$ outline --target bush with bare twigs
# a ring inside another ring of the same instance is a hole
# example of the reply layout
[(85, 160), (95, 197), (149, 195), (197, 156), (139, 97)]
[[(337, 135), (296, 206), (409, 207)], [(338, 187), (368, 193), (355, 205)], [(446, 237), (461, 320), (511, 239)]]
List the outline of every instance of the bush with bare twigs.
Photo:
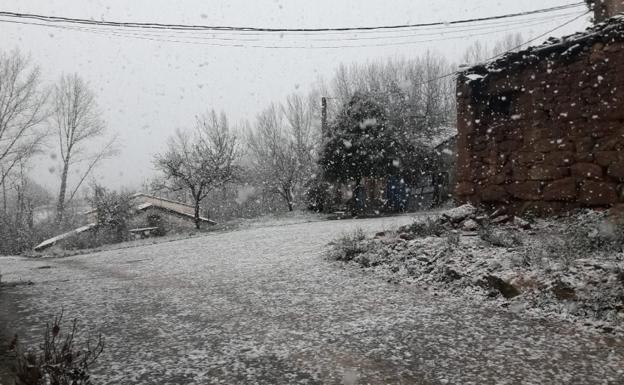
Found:
[(103, 351), (104, 343), (100, 333), (95, 339), (89, 337), (81, 348), (76, 345), (77, 319), (72, 320), (66, 332), (61, 330), (63, 312), (53, 320), (53, 324), (47, 323), (43, 343), (36, 348), (32, 348), (24, 351), (20, 345), (17, 335), (10, 346), (16, 353), (16, 372), (15, 385), (93, 385), (89, 372), (91, 367)]

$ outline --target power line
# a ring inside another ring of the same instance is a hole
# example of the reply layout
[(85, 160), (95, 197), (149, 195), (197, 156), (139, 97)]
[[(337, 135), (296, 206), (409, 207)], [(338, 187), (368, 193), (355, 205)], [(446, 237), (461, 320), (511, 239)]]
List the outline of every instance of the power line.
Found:
[(587, 11), (582, 14), (554, 28), (523, 43), (513, 48), (508, 51), (494, 56), (485, 61), (490, 61), (498, 58), (508, 53), (512, 52), (532, 43), (549, 35), (557, 30), (566, 26), (583, 17), (587, 15), (592, 11)]
[(444, 22), (436, 22), (409, 24), (374, 26), (325, 28), (277, 28), (255, 27), (220, 26), (153, 23), (105, 21), (34, 14), (0, 11), (0, 16), (11, 18), (36, 20), (51, 23), (91, 25), (110, 27), (135, 28), (165, 30), (191, 30), (243, 32), (253, 32), (286, 33), (293, 32), (297, 33), (306, 32), (341, 32), (393, 30), (438, 26), (443, 26), (481, 22), (511, 18), (546, 13), (574, 8), (585, 5), (584, 1), (570, 4), (535, 10), (495, 16), (467, 19)]
[[(485, 63), (501, 57), (525, 46), (545, 37), (558, 30), (570, 24), (584, 16), (588, 15), (592, 11), (587, 11), (582, 14), (576, 17), (561, 24), (556, 27), (541, 34), (532, 38), (517, 46), (509, 50), (494, 56), (490, 58), (485, 60)], [(415, 84), (416, 87), (425, 85), (457, 75), (461, 71), (453, 71), (453, 72), (441, 75), (424, 81), (419, 83)]]
[[(474, 25), (467, 25), (436, 28), (439, 31), (432, 30), (418, 31), (406, 33), (410, 31), (392, 31), (394, 35), (370, 36), (359, 36), (355, 34), (349, 37), (309, 38), (305, 36), (280, 37), (278, 41), (286, 41), (292, 37), (305, 38), (305, 42), (330, 42), (380, 40), (390, 40), (417, 37), (418, 36), (439, 36), (463, 32), (468, 32), (490, 30), (495, 27), (526, 26), (532, 26), (537, 22), (552, 21), (578, 14), (578, 12), (570, 13), (569, 12), (552, 16), (550, 15), (510, 21), (506, 21), (486, 22)], [(167, 33), (179, 33), (175, 35), (168, 35), (162, 34), (166, 31), (143, 31), (113, 27), (104, 29), (79, 26), (70, 26), (29, 22), (22, 22), (11, 20), (0, 20), (9, 23), (13, 23), (81, 31), (86, 32), (114, 32), (127, 35), (131, 37), (139, 35), (158, 38), (167, 37), (182, 38), (196, 40), (229, 41), (262, 42), (264, 38), (250, 37), (247, 35), (240, 36), (219, 34), (215, 35), (211, 32), (186, 32), (179, 34), (183, 31), (167, 31)], [(275, 36), (269, 35), (270, 39), (274, 42)], [(402, 34), (396, 35), (397, 32)]]
[[(417, 33), (397, 37), (402, 39), (422, 36), (441, 35), (450, 35), (450, 36), (431, 39), (412, 40), (393, 42), (382, 42), (353, 45), (292, 45), (291, 42), (285, 41), (286, 44), (275, 45), (257, 44), (250, 44), (246, 42), (266, 42), (261, 39), (246, 39), (200, 36), (166, 35), (155, 33), (140, 33), (135, 30), (101, 29), (78, 26), (55, 25), (41, 24), (27, 21), (5, 20), (0, 19), (0, 22), (4, 21), (8, 23), (43, 26), (58, 29), (91, 33), (100, 35), (130, 38), (149, 41), (227, 47), (250, 48), (285, 49), (331, 49), (354, 48), (380, 47), (414, 45), (424, 43), (437, 42), (468, 38), (496, 33), (515, 31), (519, 28), (529, 28), (543, 24), (543, 20), (528, 22), (524, 21), (519, 26), (514, 22), (492, 28), (490, 27), (485, 28), (477, 26), (445, 32), (419, 34)], [(311, 39), (307, 42), (321, 41), (338, 42), (364, 40), (372, 40), (368, 38), (330, 39)], [(548, 18), (555, 21), (568, 14)], [(380, 40), (386, 40), (390, 37), (379, 37)], [(180, 40), (186, 38), (193, 38), (193, 40)], [(517, 25), (514, 29), (512, 25)], [(457, 36), (459, 32), (463, 33)], [(237, 44), (233, 42), (242, 42)]]

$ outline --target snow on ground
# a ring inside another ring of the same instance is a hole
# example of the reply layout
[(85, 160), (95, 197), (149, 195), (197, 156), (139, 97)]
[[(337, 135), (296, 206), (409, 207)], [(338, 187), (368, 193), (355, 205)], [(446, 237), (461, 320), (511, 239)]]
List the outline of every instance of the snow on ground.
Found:
[(4, 281), (31, 280), (35, 285), (4, 288), (5, 294), (17, 300), (18, 314), (11, 326), (22, 335), (37, 336), (47, 318), (63, 307), (67, 317), (78, 316), (87, 329), (100, 329), (107, 340), (104, 354), (95, 369), (96, 381), (103, 384), (339, 384), (359, 377), (358, 384), (618, 384), (624, 381), (624, 341), (578, 329), (567, 323), (518, 316), (507, 311), (467, 300), (433, 295), (414, 285), (390, 283), (362, 273), (359, 269), (324, 259), (324, 246), (338, 234), (360, 228), (370, 233), (406, 225), (413, 220), (407, 216), (381, 219), (330, 221), (247, 229), (155, 245), (56, 259), (0, 258)]
[(176, 232), (162, 236), (143, 238), (117, 243), (107, 244), (90, 249), (65, 249), (56, 246), (39, 252), (32, 251), (26, 253), (27, 256), (37, 258), (54, 258), (63, 257), (107, 251), (131, 248), (170, 242), (196, 237), (201, 237), (211, 232), (227, 232), (238, 229), (248, 229), (260, 227), (278, 226), (282, 226), (326, 220), (326, 215), (314, 213), (307, 211), (295, 211), (287, 213), (282, 213), (271, 215), (266, 215), (254, 218), (243, 218), (235, 219), (214, 225), (210, 225), (204, 224), (201, 230), (190, 229), (185, 232)]
[[(624, 336), (624, 237), (622, 220), (603, 212), (585, 211), (557, 219), (542, 219), (529, 222), (520, 218), (501, 215), (491, 218), (468, 204), (413, 223), (395, 232), (383, 232), (368, 237), (355, 233), (337, 240), (328, 255), (333, 259), (353, 262), (385, 279), (412, 282), (444, 295), (453, 295), (497, 301), (498, 305), (520, 312), (527, 310), (572, 321), (608, 332)], [(471, 231), (456, 230), (468, 227)]]

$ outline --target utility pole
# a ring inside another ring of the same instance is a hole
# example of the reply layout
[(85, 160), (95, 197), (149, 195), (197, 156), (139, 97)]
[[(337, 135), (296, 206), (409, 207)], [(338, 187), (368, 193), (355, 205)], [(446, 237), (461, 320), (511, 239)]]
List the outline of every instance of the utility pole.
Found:
[(327, 133), (327, 98), (322, 96), (321, 101), (321, 124), (322, 134), (324, 137)]

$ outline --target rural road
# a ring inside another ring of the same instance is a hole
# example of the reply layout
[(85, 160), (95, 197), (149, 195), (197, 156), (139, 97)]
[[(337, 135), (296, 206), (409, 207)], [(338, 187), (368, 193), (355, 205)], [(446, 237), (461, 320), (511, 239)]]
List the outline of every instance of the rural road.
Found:
[(105, 352), (94, 369), (97, 384), (537, 384), (624, 384), (624, 345), (621, 340), (580, 330), (566, 323), (549, 322), (458, 299), (436, 296), (414, 286), (391, 284), (355, 269), (322, 259), (323, 247), (338, 234), (360, 227), (371, 232), (410, 222), (410, 216), (380, 219), (333, 221), (248, 229), (161, 244), (59, 259), (30, 260), (19, 257), (0, 258), (0, 267), (5, 281), (32, 280), (35, 285), (7, 288), (5, 294), (18, 301), (16, 315), (9, 319), (10, 326), (23, 335), (37, 334), (49, 316), (64, 308), (67, 317), (79, 317), (85, 328), (102, 330), (106, 341)]

